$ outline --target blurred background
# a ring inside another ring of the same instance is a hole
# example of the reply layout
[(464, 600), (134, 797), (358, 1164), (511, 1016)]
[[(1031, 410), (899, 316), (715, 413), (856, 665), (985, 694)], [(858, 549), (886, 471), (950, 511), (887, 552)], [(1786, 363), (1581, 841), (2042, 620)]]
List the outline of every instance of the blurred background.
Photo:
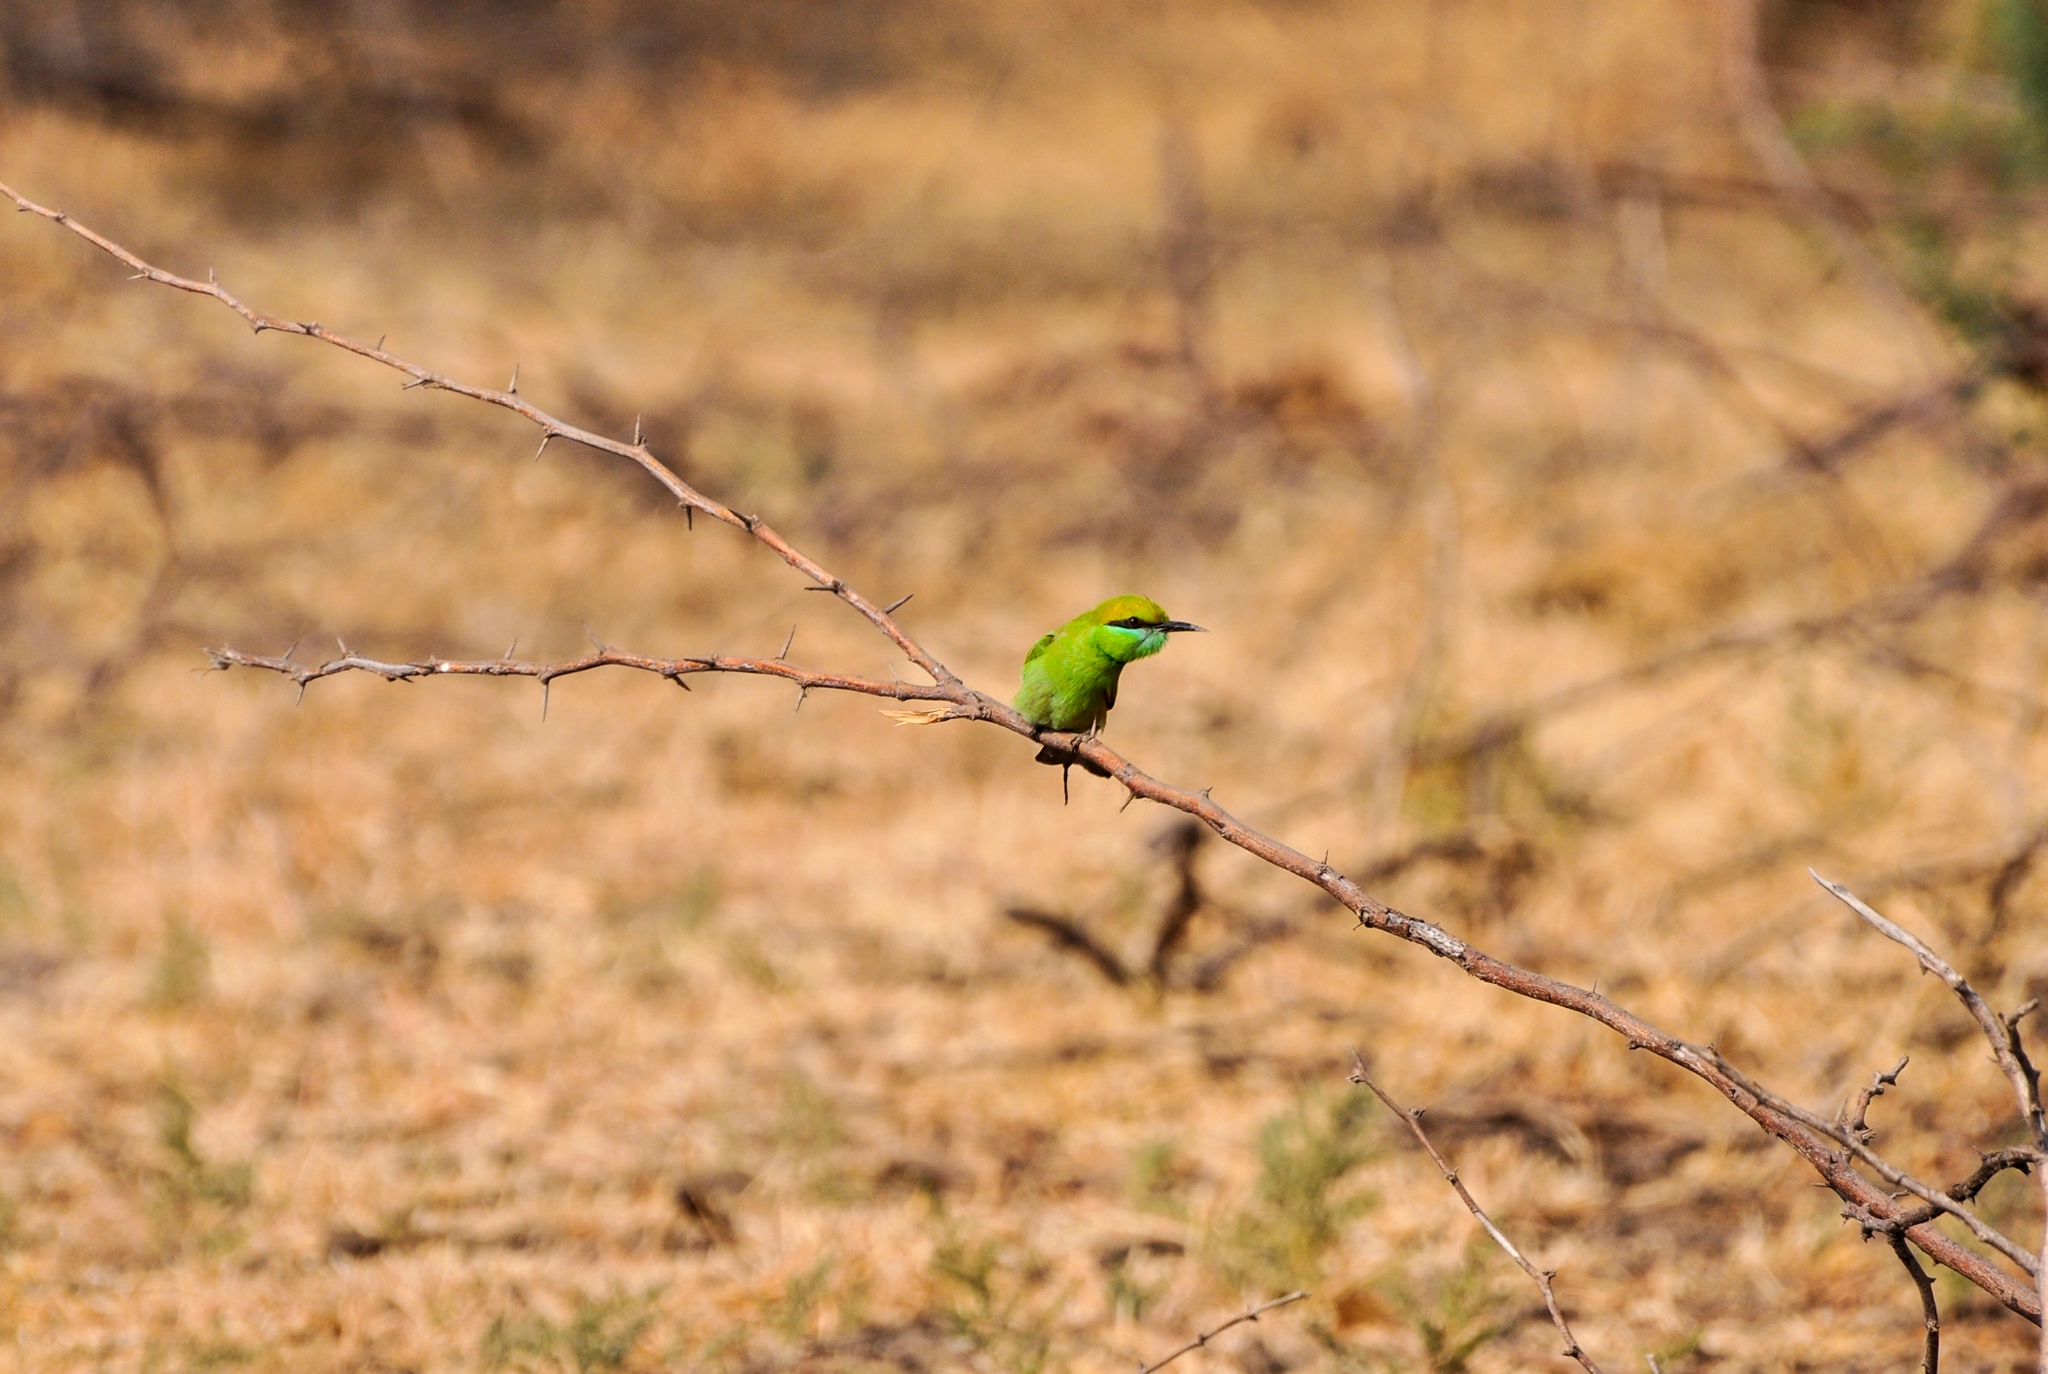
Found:
[[(160, 263), (466, 378), (620, 436), (633, 427), (706, 492), (762, 516), (878, 601), (974, 684), (1006, 697), (1031, 639), (1110, 593), (1141, 591), (1208, 627), (1126, 677), (1112, 743), (1487, 949), (1611, 994), (1824, 1112), (1906, 1053), (1912, 1067), (1873, 1113), (1881, 1148), (1944, 1180), (2015, 1135), (2005, 1091), (1951, 998), (1811, 886), (1810, 863), (1936, 940), (2003, 1008), (2048, 991), (2042, 674), (2048, 649), (2048, 12), (2037, 1), (1275, 0), (974, 5), (945, 0), (8, 1), (0, 4), (0, 178)], [(1303, 1285), (1315, 1295), (1187, 1362), (1214, 1370), (1506, 1370), (1558, 1363), (1535, 1295), (1344, 1072), (1357, 1045), (1541, 1263), (1608, 1369), (1902, 1368), (1920, 1341), (1913, 1290), (1792, 1156), (1693, 1080), (1575, 1019), (1483, 988), (1094, 779), (1060, 780), (998, 731), (893, 729), (871, 702), (700, 677), (691, 696), (634, 674), (532, 683), (323, 681), (207, 673), (201, 645), (378, 655), (750, 652), (884, 675), (885, 644), (731, 529), (686, 524), (638, 474), (489, 411), (149, 286), (46, 221), (5, 216), (0, 256), (0, 1364), (24, 1370), (1127, 1370), (1254, 1300)], [(2028, 1368), (2032, 1329), (1942, 1275), (1955, 1367)], [(2009, 1174), (1986, 1203), (2017, 1234), (2039, 1234), (2028, 1184)]]

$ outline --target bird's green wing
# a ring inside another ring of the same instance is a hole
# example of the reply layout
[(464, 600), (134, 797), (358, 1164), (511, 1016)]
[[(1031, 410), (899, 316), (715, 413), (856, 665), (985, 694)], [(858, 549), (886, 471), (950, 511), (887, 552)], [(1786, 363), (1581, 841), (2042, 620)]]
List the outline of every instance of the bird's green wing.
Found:
[(1052, 644), (1055, 638), (1055, 633), (1047, 633), (1034, 644), (1028, 651), (1024, 661), (1027, 665), (1040, 657)]

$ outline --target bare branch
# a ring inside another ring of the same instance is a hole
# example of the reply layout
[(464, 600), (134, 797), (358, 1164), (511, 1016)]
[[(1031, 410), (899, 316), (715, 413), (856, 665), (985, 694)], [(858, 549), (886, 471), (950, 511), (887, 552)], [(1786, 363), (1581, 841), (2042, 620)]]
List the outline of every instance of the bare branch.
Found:
[(1922, 1363), (1923, 1374), (1938, 1374), (1940, 1353), (1940, 1313), (1931, 1279), (1900, 1235), (1894, 1234), (1888, 1237), (1893, 1251), (1907, 1271), (1919, 1295), (1923, 1311), (1924, 1340)]
[(1575, 1337), (1558, 1303), (1553, 1288), (1554, 1271), (1539, 1270), (1500, 1229), (1477, 1202), (1456, 1171), (1437, 1150), (1421, 1125), (1421, 1111), (1404, 1109), (1370, 1077), (1360, 1053), (1354, 1048), (1354, 1068), (1349, 1081), (1368, 1087), (1388, 1109), (1400, 1117), (1468, 1209), (1495, 1242), (1538, 1287), (1551, 1319), (1565, 1343), (1563, 1354), (1579, 1363), (1590, 1374), (1601, 1374), (1600, 1368)]
[[(2032, 1276), (2042, 1272), (2039, 1259), (1950, 1197), (1895, 1166), (1864, 1144), (1850, 1128), (1811, 1112), (1747, 1079), (1717, 1054), (1713, 1054), (1722, 1070), (1769, 1106), (1844, 1147), (1843, 1167), (1850, 1156), (1875, 1172), (1887, 1182), (1914, 1195), (1937, 1210), (1961, 1221), (1979, 1240), (1991, 1246)], [(1837, 1190), (1862, 1221), (1866, 1212), (1881, 1219), (1878, 1225), (1864, 1224), (1872, 1232), (1903, 1228), (1910, 1213), (1902, 1215), (1891, 1209), (1881, 1213)]]
[(1958, 997), (1989, 1041), (1995, 1058), (2010, 1083), (2036, 1149), (2048, 1152), (2048, 1119), (2044, 1119), (2037, 1074), (2027, 1057), (2019, 1037), (2018, 1022), (2031, 1006), (2009, 1019), (1999, 1017), (1960, 973), (1920, 939), (1875, 911), (1843, 886), (1808, 870), (1813, 879), (1877, 930), (1914, 954), (1923, 970), (1940, 978)]
[(673, 495), (687, 510), (698, 511), (749, 533), (790, 565), (839, 597), (870, 622), (938, 683), (958, 683), (958, 678), (902, 631), (886, 613), (792, 546), (757, 517), (741, 514), (695, 490), (650, 451), (637, 432), (633, 442), (625, 443), (568, 423), (530, 404), (511, 389), (499, 390), (465, 384), (386, 351), (341, 335), (315, 322), (297, 322), (255, 310), (212, 280), (201, 282), (181, 277), (150, 264), (118, 244), (73, 220), (68, 214), (30, 201), (1, 182), (0, 193), (23, 211), (54, 221), (135, 270), (138, 277), (182, 291), (212, 297), (242, 317), (257, 334), (267, 330), (313, 338), (407, 374), (407, 389), (426, 388), (446, 391), (514, 412), (542, 429), (542, 449), (550, 439), (564, 438), (635, 462)]
[(733, 673), (776, 677), (793, 682), (805, 690), (836, 690), (900, 700), (950, 701), (953, 695), (945, 687), (873, 679), (808, 670), (779, 659), (737, 658), (723, 655), (677, 658), (657, 658), (606, 648), (576, 659), (545, 663), (507, 659), (464, 661), (436, 658), (390, 663), (350, 652), (315, 666), (223, 648), (207, 649), (215, 668), (246, 667), (276, 672), (301, 686), (352, 670), (369, 673), (391, 682), (448, 676), (526, 677), (548, 684), (556, 679), (606, 667), (623, 667), (652, 673), (682, 685), (684, 676), (702, 673)]
[(1848, 1130), (1859, 1140), (1867, 1144), (1874, 1138), (1874, 1130), (1867, 1125), (1867, 1113), (1874, 1099), (1883, 1095), (1888, 1088), (1896, 1085), (1900, 1075), (1909, 1062), (1909, 1057), (1903, 1056), (1892, 1070), (1875, 1074), (1870, 1085), (1860, 1092), (1847, 1119)]
[(1210, 1330), (1197, 1335), (1194, 1339), (1155, 1362), (1140, 1368), (1137, 1374), (1153, 1374), (1187, 1353), (1204, 1347), (1214, 1338), (1238, 1324), (1257, 1321), (1260, 1315), (1270, 1310), (1302, 1300), (1310, 1296), (1306, 1290), (1298, 1290), (1254, 1307)]

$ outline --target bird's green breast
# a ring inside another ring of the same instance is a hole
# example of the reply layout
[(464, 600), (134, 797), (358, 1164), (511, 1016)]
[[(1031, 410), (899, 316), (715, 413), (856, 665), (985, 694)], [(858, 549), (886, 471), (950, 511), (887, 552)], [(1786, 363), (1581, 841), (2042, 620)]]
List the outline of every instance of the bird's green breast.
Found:
[(1024, 661), (1021, 686), (1013, 705), (1035, 724), (1062, 731), (1084, 731), (1099, 727), (1115, 703), (1119, 676), (1126, 663), (1157, 652), (1166, 640), (1164, 632), (1122, 628), (1110, 622), (1134, 617), (1155, 623), (1167, 620), (1164, 610), (1145, 597), (1125, 596), (1108, 600), (1034, 643)]
[(1091, 639), (1092, 626), (1070, 634), (1066, 629), (1052, 636), (1052, 642), (1026, 660), (1016, 704), (1021, 712), (1038, 724), (1061, 731), (1084, 731), (1099, 725), (1113, 703), (1117, 679), (1123, 664), (1103, 654)]

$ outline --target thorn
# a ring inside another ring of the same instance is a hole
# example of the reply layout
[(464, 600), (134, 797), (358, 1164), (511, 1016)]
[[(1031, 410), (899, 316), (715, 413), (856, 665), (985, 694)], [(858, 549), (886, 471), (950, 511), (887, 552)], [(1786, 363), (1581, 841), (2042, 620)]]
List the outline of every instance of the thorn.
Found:
[(505, 652), (501, 657), (501, 661), (509, 660), (516, 649), (519, 637), (515, 636)]
[(308, 679), (300, 679), (297, 683), (298, 691), (294, 706), (302, 704), (308, 683)]
[(694, 527), (694, 508), (686, 503), (684, 507), (686, 518), (686, 531), (693, 531)]
[(807, 698), (809, 686), (800, 687), (799, 696), (793, 714), (801, 711), (801, 708)]
[(678, 687), (687, 692), (692, 691), (691, 687), (679, 672), (670, 674), (670, 678)]
[(336, 640), (341, 652), (344, 657), (348, 657), (352, 656), (351, 652), (343, 639), (337, 633)]
[(1069, 777), (1071, 764), (1062, 764), (1062, 773), (1063, 806), (1070, 804)]
[(417, 388), (426, 384), (429, 380), (428, 376), (422, 375), (407, 383), (401, 389), (407, 391)]
[(507, 389), (508, 394), (517, 395), (517, 386), (520, 368), (519, 364), (515, 363), (515, 367), (512, 373)]
[(536, 451), (534, 458), (535, 463), (539, 460), (554, 435), (552, 429), (543, 432), (543, 437)]
[(541, 683), (543, 690), (543, 703), (541, 717), (543, 724), (547, 719), (551, 690), (551, 679), (542, 678)]
[(1126, 801), (1119, 807), (1119, 815), (1126, 811), (1129, 805), (1136, 800), (1138, 795), (1135, 791), (1131, 791), (1127, 796)]
[(841, 588), (841, 584), (828, 583), (826, 584), (808, 585), (802, 590), (817, 592), (837, 593)]
[(290, 647), (289, 646), (282, 656), (284, 661), (289, 662), (293, 653), (298, 645), (300, 641), (295, 638)]
[(912, 599), (915, 593), (906, 595), (884, 608), (883, 614), (887, 615), (892, 614)]
[(217, 285), (217, 280), (214, 268), (209, 267), (208, 272), (208, 278), (209, 284)]
[(147, 271), (143, 271), (132, 274), (129, 278), (130, 281), (146, 279), (149, 275)]
[(600, 653), (608, 652), (608, 646), (598, 639), (586, 621), (582, 627), (590, 640)]
[(798, 625), (793, 624), (783, 647), (776, 657), (776, 661), (786, 661)]
[(381, 334), (375, 347), (375, 351), (382, 352), (388, 334)]

